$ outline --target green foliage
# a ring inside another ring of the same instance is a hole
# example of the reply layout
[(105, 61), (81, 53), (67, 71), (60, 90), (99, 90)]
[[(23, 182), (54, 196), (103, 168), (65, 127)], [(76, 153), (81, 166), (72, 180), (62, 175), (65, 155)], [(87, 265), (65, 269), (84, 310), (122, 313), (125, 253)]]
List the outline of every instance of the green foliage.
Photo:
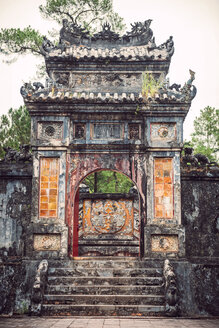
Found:
[(157, 93), (162, 86), (163, 82), (163, 78), (161, 77), (157, 80), (152, 74), (147, 72), (143, 72), (142, 75), (142, 96), (147, 98), (149, 94), (152, 98)]
[(21, 106), (17, 109), (10, 109), (7, 115), (2, 115), (0, 118), (0, 158), (4, 158), (5, 153), (3, 147), (10, 147), (19, 150), (19, 146), (23, 144), (30, 144), (30, 133), (31, 125), (29, 113), (25, 106)]
[[(133, 185), (132, 181), (124, 175), (117, 172), (112, 171), (108, 170), (104, 170), (96, 173), (97, 181), (96, 180), (96, 185), (97, 187), (96, 192), (105, 193), (128, 193), (130, 189)], [(95, 189), (95, 173), (93, 173), (86, 177), (85, 181), (84, 182), (88, 187), (89, 185), (90, 193), (93, 193)]]
[[(64, 18), (68, 19), (70, 22), (79, 24), (84, 28), (92, 33), (101, 27), (104, 22), (108, 22), (114, 31), (120, 32), (124, 29), (125, 25), (122, 18), (118, 14), (113, 11), (112, 0), (47, 0), (45, 5), (41, 5), (39, 9), (41, 13), (45, 18), (52, 19), (61, 24)], [(4, 28), (0, 29), (0, 53), (5, 55), (20, 54), (26, 54), (30, 53), (36, 55), (42, 55), (40, 50), (43, 40), (43, 35), (29, 26), (23, 29), (17, 28), (10, 28), (8, 29)], [(52, 31), (47, 33), (54, 38), (53, 42), (57, 45), (59, 38), (59, 33)], [(13, 60), (9, 60), (8, 63), (13, 62)]]
[(194, 120), (194, 131), (192, 134), (191, 144), (194, 149), (194, 153), (200, 153), (205, 155), (212, 161), (218, 160), (219, 146), (219, 110), (209, 106), (208, 106), (201, 110), (200, 114), (201, 115)]
[(42, 15), (46, 18), (50, 18), (61, 24), (63, 19), (67, 19), (74, 23), (80, 25), (87, 30), (93, 32), (100, 28), (103, 23), (107, 21), (111, 26), (113, 31), (122, 31), (125, 26), (121, 17), (116, 13), (113, 10), (112, 0), (47, 0), (46, 5), (41, 5), (39, 8)]
[(40, 48), (43, 40), (43, 36), (37, 31), (28, 26), (22, 30), (19, 28), (12, 28), (6, 29), (4, 28), (0, 30), (0, 52), (6, 55), (8, 55), (16, 53), (24, 54), (25, 53), (31, 53), (35, 55), (37, 55), (41, 54), (40, 52)]

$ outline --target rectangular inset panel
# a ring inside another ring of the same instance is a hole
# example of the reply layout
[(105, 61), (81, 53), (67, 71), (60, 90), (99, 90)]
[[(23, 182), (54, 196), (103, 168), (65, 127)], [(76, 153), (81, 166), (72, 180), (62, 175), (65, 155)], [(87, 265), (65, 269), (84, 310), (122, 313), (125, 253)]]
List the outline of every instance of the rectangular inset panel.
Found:
[(86, 124), (84, 123), (76, 123), (74, 126), (74, 138), (77, 139), (85, 139), (86, 137)]
[(61, 235), (59, 234), (35, 234), (34, 237), (34, 250), (39, 251), (56, 251), (60, 250), (61, 244)]
[(173, 158), (155, 158), (154, 161), (154, 218), (165, 218), (169, 219), (173, 218)]
[(176, 235), (151, 235), (151, 248), (152, 252), (160, 252), (164, 253), (171, 252), (178, 252), (179, 247), (178, 244), (178, 236)]
[(41, 158), (40, 161), (40, 181), (39, 212), (39, 216), (42, 217), (57, 217), (58, 199), (58, 191), (59, 169), (59, 159), (57, 158)]
[(111, 124), (105, 123), (94, 123), (96, 124), (91, 124), (91, 139), (100, 139), (104, 140), (109, 139), (122, 139), (124, 134), (124, 126), (123, 124), (115, 123), (109, 123)]
[(136, 123), (130, 123), (129, 125), (128, 123), (129, 131), (129, 139), (140, 139), (140, 125)]

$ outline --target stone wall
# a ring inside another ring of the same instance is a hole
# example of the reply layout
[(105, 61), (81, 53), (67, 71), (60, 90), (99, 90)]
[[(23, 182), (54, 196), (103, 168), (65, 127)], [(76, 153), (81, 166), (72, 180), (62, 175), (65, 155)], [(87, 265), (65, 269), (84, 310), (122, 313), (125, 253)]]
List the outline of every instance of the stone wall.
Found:
[[(218, 180), (218, 171), (198, 170), (193, 171), (189, 169), (183, 171), (181, 180), (182, 202), (182, 224), (185, 228), (185, 258), (171, 260), (176, 272), (179, 289), (180, 316), (204, 316), (219, 315), (217, 304), (217, 296), (219, 292), (217, 285), (219, 266), (219, 259), (218, 244), (219, 240), (218, 217), (218, 208), (217, 204), (219, 191)], [(26, 228), (30, 220), (31, 191), (32, 163), (18, 163), (14, 164), (0, 163), (0, 259), (0, 313), (28, 313), (31, 291), (37, 266), (40, 260), (27, 259), (25, 242), (26, 236)]]
[(219, 250), (218, 246), (219, 242), (219, 215), (218, 211), (219, 189), (219, 185), (218, 183), (219, 177), (218, 173), (193, 171), (182, 174), (182, 183), (181, 187), (182, 193), (182, 224), (185, 228), (186, 232), (186, 258), (206, 258), (208, 259), (219, 258)]
[(25, 256), (25, 248), (26, 228), (30, 221), (31, 207), (32, 172), (32, 163), (13, 163), (15, 164), (0, 163), (0, 181), (1, 179), (0, 188), (0, 254), (3, 256)]
[(218, 181), (219, 177), (217, 167), (215, 171), (206, 169), (196, 170), (189, 169), (182, 173), (182, 223), (185, 227), (186, 235), (186, 239), (185, 244), (186, 252), (185, 256), (187, 261), (175, 263), (175, 266), (178, 279), (181, 299), (181, 315), (194, 316), (200, 315), (203, 316), (219, 316), (218, 299), (219, 289), (218, 285), (219, 265), (219, 228), (218, 223), (219, 217), (218, 208), (219, 186)]

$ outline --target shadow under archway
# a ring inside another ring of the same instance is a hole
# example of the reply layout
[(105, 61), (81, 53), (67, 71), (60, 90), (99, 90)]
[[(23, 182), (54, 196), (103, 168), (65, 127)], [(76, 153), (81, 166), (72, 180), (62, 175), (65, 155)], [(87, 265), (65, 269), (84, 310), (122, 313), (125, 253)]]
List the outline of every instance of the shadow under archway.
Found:
[(77, 221), (77, 238), (78, 248), (76, 251), (78, 256), (139, 256), (140, 224), (139, 195), (133, 182), (128, 177), (121, 173), (110, 170), (102, 170), (97, 172), (89, 174), (80, 184), (77, 193), (76, 202), (78, 202), (74, 216), (74, 221)]

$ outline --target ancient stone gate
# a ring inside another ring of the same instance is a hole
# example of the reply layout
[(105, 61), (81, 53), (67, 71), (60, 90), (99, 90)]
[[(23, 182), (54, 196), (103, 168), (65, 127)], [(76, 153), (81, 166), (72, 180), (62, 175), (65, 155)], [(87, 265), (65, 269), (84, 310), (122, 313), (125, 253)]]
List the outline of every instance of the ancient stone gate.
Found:
[[(122, 36), (111, 31), (106, 23), (100, 33), (90, 36), (78, 27), (65, 21), (60, 32), (60, 43), (57, 47), (45, 38), (41, 50), (44, 55), (49, 77), (45, 86), (38, 82), (21, 86), (21, 93), (31, 116), (31, 133), (32, 155), (28, 153), (28, 146), (21, 147), (21, 153), (8, 149), (4, 159), (0, 164), (0, 314), (23, 313), (54, 315), (144, 315), (178, 315), (187, 316), (218, 315), (217, 297), (218, 261), (218, 165), (190, 152), (180, 157), (183, 139), (182, 130), (183, 122), (197, 89), (193, 86), (194, 72), (190, 71), (190, 78), (182, 87), (176, 84), (170, 85), (166, 77), (174, 49), (172, 37), (157, 47), (149, 21), (133, 24), (131, 31)], [(127, 193), (89, 193), (85, 184), (87, 175), (108, 169), (123, 174), (133, 182), (133, 187)]]
[(184, 256), (184, 228), (181, 224), (181, 215), (180, 156), (183, 138), (182, 131), (183, 121), (188, 111), (196, 90), (192, 83), (194, 79), (194, 72), (190, 71), (190, 80), (182, 87), (175, 84), (170, 87), (166, 77), (174, 49), (172, 37), (158, 47), (155, 43), (149, 20), (143, 23), (137, 23), (122, 37), (112, 31), (108, 25), (103, 25), (103, 31), (90, 38), (79, 29), (65, 23), (60, 33), (60, 46), (54, 47), (46, 38), (42, 47), (49, 77), (45, 87), (39, 83), (32, 85), (27, 84), (20, 89), (26, 105), (30, 113), (32, 122), (33, 176), (33, 205), (31, 223), (29, 229), (30, 247), (27, 252), (36, 256), (52, 256), (78, 255), (78, 215), (77, 194), (79, 185), (88, 174), (105, 169), (123, 173), (132, 180), (136, 187), (139, 198), (139, 246), (138, 255), (143, 257)]

